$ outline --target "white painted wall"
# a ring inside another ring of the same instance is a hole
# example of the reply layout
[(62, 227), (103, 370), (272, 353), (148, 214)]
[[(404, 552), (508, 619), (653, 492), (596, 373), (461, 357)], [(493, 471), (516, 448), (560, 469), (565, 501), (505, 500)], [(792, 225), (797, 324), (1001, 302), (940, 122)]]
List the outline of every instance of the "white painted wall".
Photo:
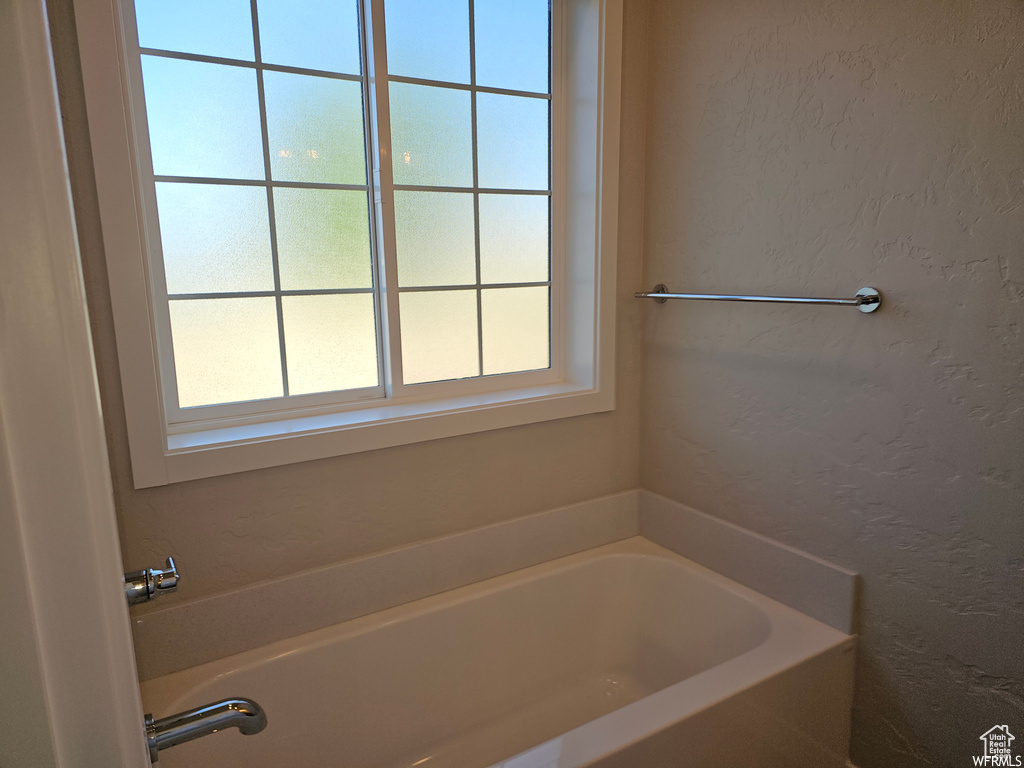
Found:
[(1024, 586), (1024, 29), (1024, 4), (1011, 0), (975, 3), (949, 0), (652, 0), (649, 6), (647, 163), (644, 285), (664, 282), (679, 290), (848, 296), (865, 283), (882, 289), (886, 304), (872, 316), (841, 308), (679, 303), (645, 307), (642, 486), (863, 573), (863, 610), (852, 758), (860, 768), (969, 765), (981, 733), (996, 723), (1024, 723)]

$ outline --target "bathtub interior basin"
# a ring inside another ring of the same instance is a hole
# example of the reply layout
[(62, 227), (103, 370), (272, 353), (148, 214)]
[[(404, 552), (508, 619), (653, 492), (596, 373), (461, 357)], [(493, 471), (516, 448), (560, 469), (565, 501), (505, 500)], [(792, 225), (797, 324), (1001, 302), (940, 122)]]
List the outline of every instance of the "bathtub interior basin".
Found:
[(159, 717), (221, 698), (244, 696), (257, 700), (267, 712), (269, 725), (263, 733), (248, 738), (229, 731), (166, 751), (160, 757), (161, 767), (337, 768), (461, 768), (567, 766), (589, 764), (830, 648), (849, 642), (850, 638), (638, 537), (505, 575), (149, 681), (142, 685), (146, 710)]

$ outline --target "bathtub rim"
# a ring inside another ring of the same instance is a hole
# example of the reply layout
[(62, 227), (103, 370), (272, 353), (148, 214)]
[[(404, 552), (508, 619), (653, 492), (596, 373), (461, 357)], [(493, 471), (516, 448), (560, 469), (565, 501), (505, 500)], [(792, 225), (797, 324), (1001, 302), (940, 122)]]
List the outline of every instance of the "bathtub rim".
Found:
[[(852, 648), (856, 639), (642, 537), (634, 536), (442, 592), (158, 677), (141, 683), (144, 708), (160, 717), (183, 707), (196, 689), (220, 677), (249, 670), (278, 658), (327, 646), (378, 628), (467, 602), (580, 567), (601, 557), (641, 557), (667, 561), (751, 605), (766, 617), (770, 627), (760, 643), (742, 653), (557, 736), (570, 743), (573, 754), (559, 768), (582, 766), (649, 736), (802, 663), (845, 644)], [(550, 739), (504, 759), (524, 755), (554, 740)]]

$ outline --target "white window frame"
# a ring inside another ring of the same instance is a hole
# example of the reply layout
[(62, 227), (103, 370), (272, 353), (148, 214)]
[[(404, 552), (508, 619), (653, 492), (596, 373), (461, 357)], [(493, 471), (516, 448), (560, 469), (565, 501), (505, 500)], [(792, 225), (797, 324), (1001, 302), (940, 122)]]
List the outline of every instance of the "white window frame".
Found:
[[(75, 0), (74, 4), (135, 487), (141, 488), (614, 409), (615, 292), (622, 17), (622, 0), (554, 0), (552, 29), (561, 39), (552, 45), (564, 55), (560, 78), (552, 78), (553, 115), (552, 226), (552, 286), (563, 286), (561, 297), (552, 293), (552, 367), (541, 371), (481, 377), (457, 381), (389, 387), (389, 398), (338, 403), (338, 395), (312, 396), (279, 412), (252, 413), (244, 404), (203, 422), (170, 423), (161, 379), (155, 314), (162, 286), (155, 284), (149, 256), (153, 234), (145, 225), (156, 218), (143, 188), (139, 151), (147, 146), (131, 117), (130, 68), (121, 0)], [(363, 0), (367, 26), (368, 115), (386, 128), (367, 131), (376, 164), (391, 163), (386, 104), (377, 103), (377, 89), (387, 89), (384, 55), (371, 21), (382, 16), (383, 0)], [(383, 351), (400, 367), (396, 320), (397, 273), (392, 262), (379, 282)], [(385, 208), (394, 202), (389, 173), (370, 173), (384, 260), (394, 258), (394, 229), (383, 225)]]

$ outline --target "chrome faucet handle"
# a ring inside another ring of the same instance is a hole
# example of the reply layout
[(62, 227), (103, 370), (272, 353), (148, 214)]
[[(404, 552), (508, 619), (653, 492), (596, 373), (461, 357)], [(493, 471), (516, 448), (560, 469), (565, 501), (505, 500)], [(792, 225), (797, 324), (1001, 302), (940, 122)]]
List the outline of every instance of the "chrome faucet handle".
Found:
[(166, 557), (165, 569), (161, 570), (155, 569), (150, 569), (154, 584), (154, 594), (157, 595), (166, 592), (171, 592), (176, 590), (180, 576), (172, 557)]
[(129, 572), (124, 574), (125, 595), (129, 606), (148, 601), (154, 599), (161, 594), (176, 591), (180, 576), (172, 557), (167, 557), (165, 569), (156, 569), (152, 568)]

